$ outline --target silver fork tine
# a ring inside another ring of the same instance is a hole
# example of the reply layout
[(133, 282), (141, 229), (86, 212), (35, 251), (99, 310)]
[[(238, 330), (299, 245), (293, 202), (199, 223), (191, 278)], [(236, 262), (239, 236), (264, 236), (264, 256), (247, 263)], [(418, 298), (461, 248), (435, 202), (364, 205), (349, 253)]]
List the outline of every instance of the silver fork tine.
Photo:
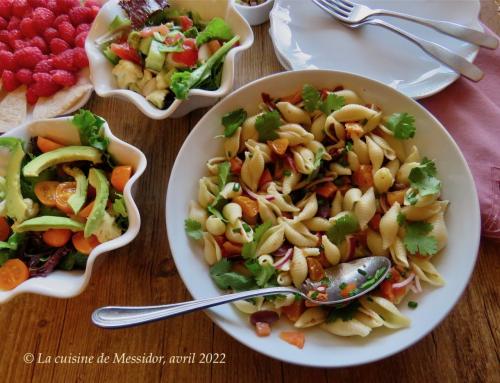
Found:
[(347, 0), (330, 0), (334, 2), (337, 1), (344, 4), (346, 6), (350, 8), (353, 8), (354, 6), (355, 5), (351, 2)]
[(350, 13), (352, 9), (352, 6), (347, 6), (340, 1), (332, 0), (326, 0), (327, 3), (333, 6), (336, 6), (346, 12)]
[(317, 4), (319, 6), (324, 10), (329, 13), (333, 16), (337, 18), (347, 22), (348, 20), (349, 12), (347, 12), (331, 4), (325, 0), (313, 0), (313, 2)]

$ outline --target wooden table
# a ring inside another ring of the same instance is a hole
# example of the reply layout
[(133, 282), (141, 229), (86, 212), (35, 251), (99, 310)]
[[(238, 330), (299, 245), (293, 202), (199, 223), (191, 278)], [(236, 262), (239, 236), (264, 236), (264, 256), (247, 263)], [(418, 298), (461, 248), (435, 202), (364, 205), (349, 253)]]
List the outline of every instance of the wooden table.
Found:
[[(380, 382), (500, 382), (498, 346), (500, 341), (499, 315), (500, 253), (498, 243), (482, 240), (478, 262), (469, 288), (447, 319), (427, 337), (409, 349), (390, 358), (361, 367), (329, 370), (297, 367), (265, 357), (239, 344), (212, 323), (204, 313), (200, 312), (141, 327), (116, 331), (107, 331), (96, 328), (90, 322), (90, 314), (96, 307), (112, 304), (156, 304), (189, 300), (190, 296), (178, 275), (170, 253), (165, 230), (164, 210), (165, 194), (170, 172), (178, 150), (186, 136), (205, 111), (197, 111), (179, 120), (154, 121), (146, 118), (130, 104), (114, 99), (101, 99), (94, 96), (87, 107), (107, 119), (115, 134), (143, 150), (148, 158), (148, 167), (139, 184), (137, 199), (143, 222), (139, 236), (131, 245), (102, 257), (95, 268), (89, 285), (84, 293), (74, 299), (58, 300), (39, 296), (23, 295), (0, 307), (0, 377), (3, 382), (218, 382), (295, 382), (308, 381), (316, 383), (361, 381)], [(177, 365), (119, 364), (87, 364), (25, 363), (22, 358), (27, 352), (47, 356), (88, 356), (111, 355), (115, 353), (133, 355), (183, 355), (216, 352), (226, 354), (226, 364), (181, 364)], [(237, 86), (282, 69), (276, 60), (267, 31), (268, 25), (255, 28), (255, 44), (239, 59)], [(482, 20), (500, 34), (500, 20), (493, 0), (483, 1)]]

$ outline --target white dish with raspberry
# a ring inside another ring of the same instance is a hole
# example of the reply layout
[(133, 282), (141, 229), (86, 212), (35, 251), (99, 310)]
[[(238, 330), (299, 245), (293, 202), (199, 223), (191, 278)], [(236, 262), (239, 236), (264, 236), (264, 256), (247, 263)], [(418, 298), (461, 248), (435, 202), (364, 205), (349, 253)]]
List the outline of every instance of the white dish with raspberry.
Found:
[(217, 16), (223, 18), (231, 28), (235, 35), (240, 35), (240, 44), (229, 51), (225, 59), (220, 87), (216, 90), (212, 91), (200, 89), (191, 89), (186, 100), (175, 99), (167, 109), (160, 109), (151, 104), (144, 96), (131, 90), (118, 88), (112, 72), (113, 66), (103, 54), (96, 43), (103, 36), (108, 35), (108, 27), (116, 15), (125, 15), (117, 0), (109, 0), (101, 9), (90, 31), (85, 47), (89, 61), (91, 80), (97, 94), (102, 97), (117, 97), (131, 102), (148, 117), (155, 119), (164, 119), (170, 117), (181, 117), (196, 109), (213, 105), (222, 97), (229, 93), (233, 89), (236, 56), (241, 52), (249, 48), (253, 42), (253, 34), (251, 28), (247, 22), (236, 10), (231, 0), (179, 0), (169, 1), (170, 7), (175, 8), (186, 9), (198, 12), (203, 20), (210, 20)]
[(88, 63), (84, 49), (84, 43), (92, 22), (99, 9), (99, 5), (106, 1), (88, 1), (82, 5), (79, 0), (57, 0), (50, 2), (43, 0), (30, 0), (26, 3), (21, 2), (8, 5), (9, 1), (2, 0), (0, 6), (0, 133), (32, 120), (54, 117), (71, 113), (85, 105), (91, 96), (93, 89), (89, 77)]

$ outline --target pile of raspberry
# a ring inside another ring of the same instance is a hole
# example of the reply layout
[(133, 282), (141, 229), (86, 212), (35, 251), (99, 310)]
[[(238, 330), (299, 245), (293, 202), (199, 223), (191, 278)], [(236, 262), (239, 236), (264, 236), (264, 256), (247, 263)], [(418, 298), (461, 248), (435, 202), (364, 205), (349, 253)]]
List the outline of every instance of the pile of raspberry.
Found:
[(95, 1), (80, 2), (80, 0), (0, 0), (0, 73), (4, 91), (11, 92), (23, 84), (27, 85), (26, 97), (29, 104), (35, 104), (39, 97), (48, 97), (65, 87), (73, 86), (78, 81), (78, 71), (88, 66), (88, 61), (84, 48), (85, 41), (92, 22), (99, 11), (100, 5)]

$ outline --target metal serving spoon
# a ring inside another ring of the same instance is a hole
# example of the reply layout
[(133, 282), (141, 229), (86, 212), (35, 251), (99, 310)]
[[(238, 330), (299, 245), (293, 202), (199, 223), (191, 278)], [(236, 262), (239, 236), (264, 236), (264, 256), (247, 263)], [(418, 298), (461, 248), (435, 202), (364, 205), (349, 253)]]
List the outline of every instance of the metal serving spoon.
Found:
[[(153, 306), (107, 306), (95, 310), (92, 315), (92, 320), (95, 325), (104, 328), (120, 328), (133, 326), (171, 317), (235, 301), (252, 298), (251, 297), (295, 293), (310, 301), (320, 305), (334, 305), (344, 303), (360, 297), (377, 287), (384, 279), (391, 266), (391, 262), (388, 258), (377, 256), (372, 256), (340, 264), (325, 271), (325, 279), (316, 283), (307, 278), (299, 290), (293, 287), (273, 287), (240, 292), (215, 297), (172, 304)], [(353, 283), (357, 287), (346, 297), (342, 293), (343, 287)], [(327, 295), (326, 300), (315, 300), (320, 293)]]

